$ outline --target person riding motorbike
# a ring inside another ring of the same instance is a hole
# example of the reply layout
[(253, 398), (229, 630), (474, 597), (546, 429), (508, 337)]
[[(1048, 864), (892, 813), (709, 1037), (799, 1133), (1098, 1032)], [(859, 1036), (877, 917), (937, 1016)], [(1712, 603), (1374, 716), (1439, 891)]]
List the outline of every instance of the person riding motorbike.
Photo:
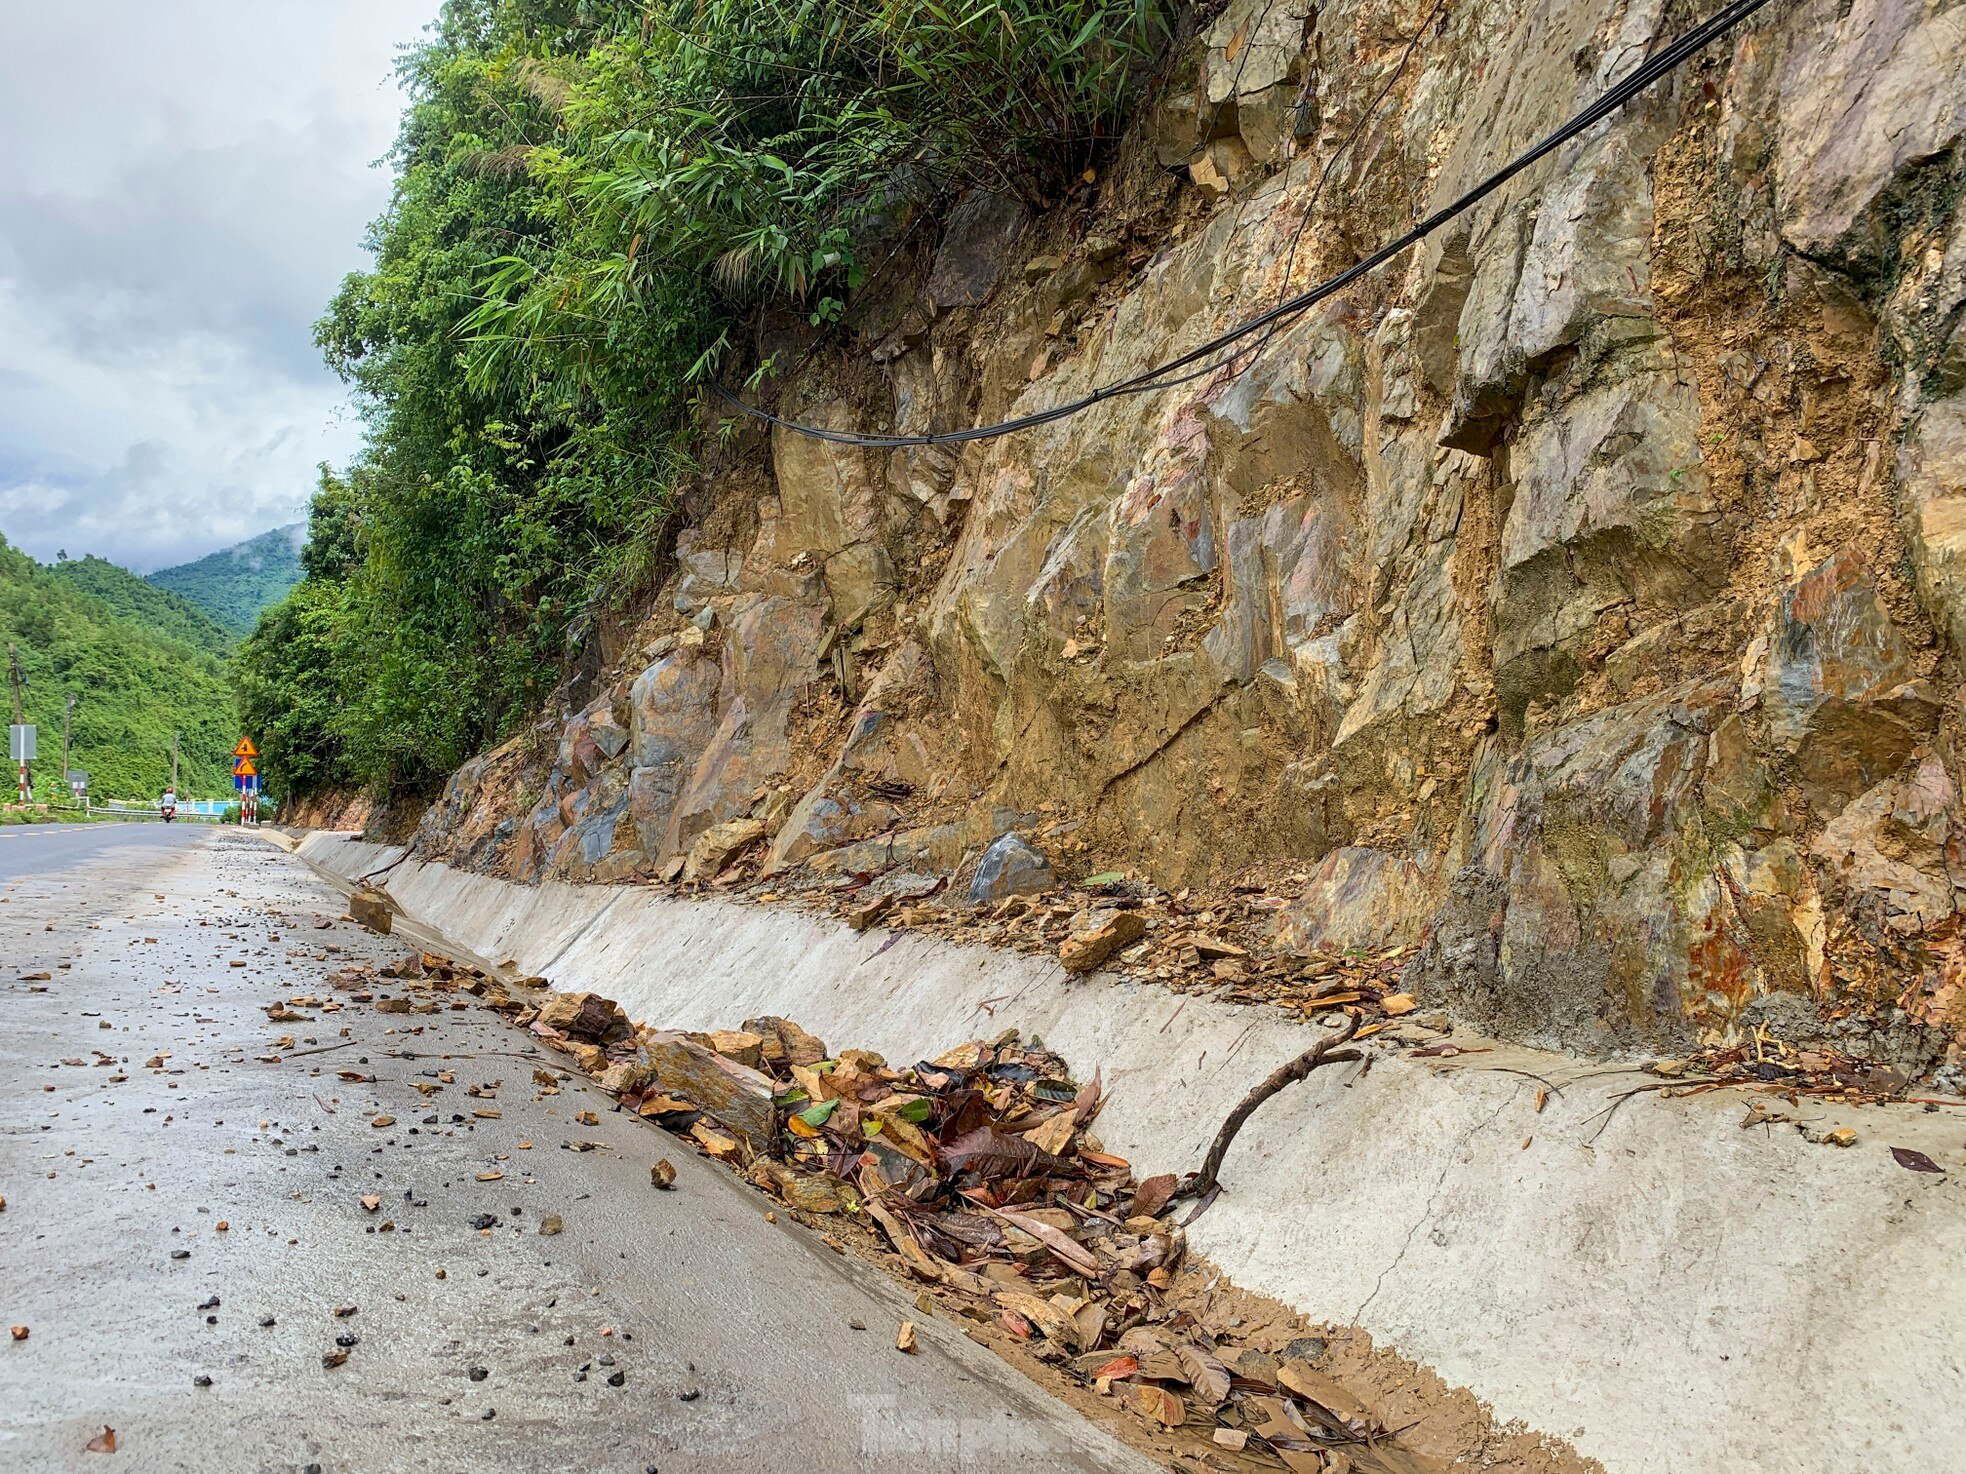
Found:
[(159, 811), (163, 822), (168, 823), (174, 821), (177, 804), (177, 796), (175, 790), (168, 787), (163, 793), (160, 802)]

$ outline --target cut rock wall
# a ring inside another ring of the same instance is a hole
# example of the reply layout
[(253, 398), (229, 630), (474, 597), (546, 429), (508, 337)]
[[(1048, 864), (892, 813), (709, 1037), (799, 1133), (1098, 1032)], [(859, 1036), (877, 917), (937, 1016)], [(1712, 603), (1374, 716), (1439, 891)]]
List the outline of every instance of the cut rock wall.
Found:
[[(1966, 9), (1934, 0), (1782, 2), (1611, 120), (1513, 181), (1416, 253), (1198, 378), (969, 447), (870, 452), (741, 425), (687, 499), (673, 573), (644, 621), (612, 640), (560, 713), (459, 771), (416, 835), (418, 853), (525, 881), (960, 870), (996, 835), (1017, 829), (1066, 873), (1125, 868), (1165, 888), (1258, 884), (1281, 894), (1278, 948), (1330, 952), (1413, 944), (1407, 987), (1514, 1037), (1598, 1050), (1732, 1037), (1777, 1017), (1958, 1082), (1966, 951), (1956, 932), (1966, 861), (1958, 734), (1966, 571)], [(1176, 355), (1359, 257), (1535, 140), (1700, 16), (1660, 0), (1454, 4), (1237, 0), (1200, 18), (1110, 169), (1044, 213), (974, 194), (931, 231), (899, 231), (886, 269), (833, 334), (774, 327), (779, 413), (868, 433), (943, 430), (1047, 408)]]

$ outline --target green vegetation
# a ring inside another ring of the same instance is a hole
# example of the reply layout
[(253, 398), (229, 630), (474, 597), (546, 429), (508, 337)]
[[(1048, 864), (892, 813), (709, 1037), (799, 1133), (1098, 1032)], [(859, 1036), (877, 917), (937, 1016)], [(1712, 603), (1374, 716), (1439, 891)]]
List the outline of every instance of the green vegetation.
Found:
[(90, 554), (78, 560), (63, 558), (48, 568), (53, 576), (106, 604), (117, 615), (185, 645), (222, 656), (228, 653), (234, 637), (195, 603), (181, 595), (156, 586), (119, 565)]
[(323, 473), (300, 584), (241, 647), (240, 699), (281, 792), (335, 782), (425, 789), (535, 708), (597, 616), (649, 587), (665, 520), (691, 459), (704, 377), (769, 374), (743, 347), (767, 317), (834, 323), (869, 271), (963, 190), (984, 185), (1042, 203), (1078, 174), (1116, 134), (1131, 93), (1165, 38), (1162, 0), (977, 0), (963, 9), (917, 0), (862, 7), (825, 0), (448, 0), (432, 33), (401, 64), (410, 104), (395, 152), (395, 197), (370, 234), (374, 268), (346, 280), (316, 331), (326, 356), (368, 406), (368, 448), (344, 474)]
[(159, 570), (147, 575), (147, 583), (191, 602), (234, 639), (249, 633), (263, 610), (282, 599), (300, 577), (299, 554), (301, 526), (296, 524), (270, 531), (187, 564)]
[[(74, 563), (46, 568), (0, 539), (0, 663), (7, 643), (16, 644), (27, 684), (25, 714), (38, 729), (38, 757), (32, 769), (37, 800), (58, 800), (66, 796), (61, 771), (61, 734), (65, 693), (79, 695), (73, 715), (70, 766), (90, 772), (93, 798), (154, 798), (169, 781), (172, 731), (181, 734), (180, 789), (188, 797), (220, 797), (231, 790), (230, 752), (239, 732), (225, 661), (211, 650), (180, 640), (171, 631), (184, 617), (175, 607), (167, 608), (164, 628), (137, 621), (83, 587), (67, 571)], [(115, 581), (94, 569), (81, 578), (113, 588)], [(12, 798), (11, 768), (2, 797)]]

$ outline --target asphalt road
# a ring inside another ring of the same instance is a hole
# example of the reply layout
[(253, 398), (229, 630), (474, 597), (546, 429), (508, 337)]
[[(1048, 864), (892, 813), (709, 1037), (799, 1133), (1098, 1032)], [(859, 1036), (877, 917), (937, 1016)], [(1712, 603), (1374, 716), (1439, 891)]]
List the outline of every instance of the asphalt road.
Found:
[(196, 843), (207, 825), (114, 821), (83, 824), (0, 825), (0, 884), (23, 877), (55, 873), (100, 855), (109, 847), (141, 847), (160, 860), (170, 853)]
[[(0, 1322), (28, 1328), (25, 1340), (0, 1339), (0, 1469), (12, 1474), (101, 1469), (393, 1474), (397, 1471), (685, 1471), (1147, 1470), (1153, 1467), (913, 1302), (907, 1291), (787, 1222), (767, 1223), (763, 1198), (575, 1078), (546, 1095), (532, 1074), (560, 1061), (478, 1006), (407, 1017), (358, 1006), (275, 1024), (262, 1011), (277, 1000), (328, 996), (327, 974), (354, 959), (389, 960), (407, 949), (341, 921), (342, 898), (292, 856), (236, 831), (147, 827), (0, 832)], [(679, 1169), (675, 1191), (654, 1191), (648, 1167), (664, 1155)], [(903, 1319), (918, 1323), (919, 1354), (893, 1349)], [(106, 1424), (117, 1431), (115, 1456), (84, 1452)]]

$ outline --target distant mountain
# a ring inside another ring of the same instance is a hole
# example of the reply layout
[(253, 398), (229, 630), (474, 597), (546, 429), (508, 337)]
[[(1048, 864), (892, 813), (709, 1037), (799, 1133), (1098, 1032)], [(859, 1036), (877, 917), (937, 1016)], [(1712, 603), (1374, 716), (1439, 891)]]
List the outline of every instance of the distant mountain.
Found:
[[(195, 645), (158, 630), (157, 618), (190, 619), (159, 595), (144, 617), (131, 617), (83, 584), (97, 583), (135, 609), (142, 597), (122, 585), (140, 580), (98, 559), (76, 560), (102, 567), (82, 569), (69, 562), (46, 568), (0, 539), (0, 699), (4, 699), (5, 646), (16, 645), (27, 687), (24, 693), (27, 720), (38, 727), (39, 754), (32, 773), (36, 796), (45, 801), (60, 793), (63, 710), (68, 692), (76, 693), (69, 765), (90, 772), (94, 798), (156, 798), (170, 778), (172, 732), (180, 734), (180, 790), (190, 797), (222, 797), (232, 793), (230, 751), (240, 731), (226, 660), (206, 643)], [(13, 799), (12, 765), (8, 766), (0, 798)]]
[(276, 529), (193, 562), (147, 574), (147, 582), (191, 601), (236, 638), (250, 633), (261, 612), (284, 597), (301, 576), (299, 551), (306, 534), (306, 524), (298, 523)]
[(154, 585), (126, 569), (92, 554), (79, 559), (65, 559), (47, 567), (47, 573), (108, 606), (116, 615), (183, 644), (218, 655), (227, 655), (234, 637), (200, 607), (182, 595)]

